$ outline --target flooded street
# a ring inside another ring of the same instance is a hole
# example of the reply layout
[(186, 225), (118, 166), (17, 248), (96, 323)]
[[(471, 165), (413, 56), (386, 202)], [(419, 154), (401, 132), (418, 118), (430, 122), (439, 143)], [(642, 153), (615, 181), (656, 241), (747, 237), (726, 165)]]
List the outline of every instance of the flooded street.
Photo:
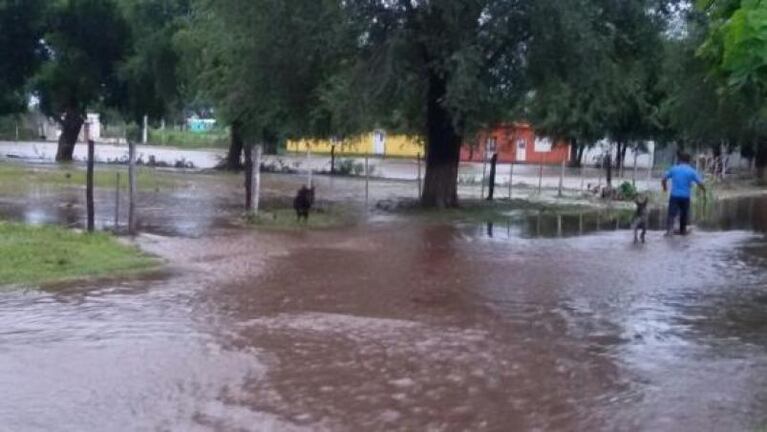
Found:
[[(314, 231), (271, 232), (246, 229), (236, 223), (239, 194), (234, 176), (197, 189), (187, 187), (161, 194), (146, 191), (141, 213), (146, 234), (138, 243), (169, 262), (164, 272), (133, 280), (78, 283), (41, 290), (0, 290), (0, 431), (426, 431), (593, 430), (754, 431), (767, 426), (767, 198), (752, 198), (717, 204), (700, 217), (692, 236), (666, 239), (656, 230), (649, 232), (647, 245), (633, 245), (624, 219), (592, 213), (513, 213), (507, 223), (432, 222), (389, 215), (345, 228)], [(81, 224), (80, 196), (73, 192), (70, 206), (42, 198), (2, 202), (0, 210), (7, 219)], [(319, 179), (329, 204), (361, 199), (359, 181)], [(276, 200), (294, 190), (300, 178), (266, 177), (266, 198)], [(375, 201), (404, 195), (401, 185), (378, 182), (370, 192)], [(107, 206), (100, 226), (110, 227), (110, 212)], [(109, 193), (98, 201), (109, 207)]]

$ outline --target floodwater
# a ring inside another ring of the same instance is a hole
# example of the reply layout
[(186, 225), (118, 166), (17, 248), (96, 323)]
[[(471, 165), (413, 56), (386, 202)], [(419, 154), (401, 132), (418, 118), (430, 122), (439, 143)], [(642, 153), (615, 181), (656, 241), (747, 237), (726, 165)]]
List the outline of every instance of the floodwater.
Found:
[[(225, 183), (191, 192), (171, 191), (172, 200), (157, 196), (153, 212), (142, 213), (155, 234), (139, 240), (144, 248), (169, 260), (166, 273), (134, 280), (83, 283), (37, 290), (0, 292), (0, 431), (421, 431), (600, 430), (749, 431), (767, 427), (767, 198), (755, 198), (718, 203), (698, 217), (692, 236), (665, 239), (659, 230), (650, 231), (646, 245), (634, 245), (622, 215), (511, 213), (507, 224), (426, 223), (391, 218), (342, 229), (283, 233), (248, 231), (229, 223), (239, 193)], [(338, 200), (359, 199), (359, 182), (334, 184)], [(275, 196), (294, 188), (294, 179), (272, 178), (265, 187)], [(224, 210), (206, 210), (183, 193), (222, 204)], [(396, 194), (397, 188), (384, 184), (371, 193), (381, 199)], [(14, 213), (29, 221), (28, 209)]]

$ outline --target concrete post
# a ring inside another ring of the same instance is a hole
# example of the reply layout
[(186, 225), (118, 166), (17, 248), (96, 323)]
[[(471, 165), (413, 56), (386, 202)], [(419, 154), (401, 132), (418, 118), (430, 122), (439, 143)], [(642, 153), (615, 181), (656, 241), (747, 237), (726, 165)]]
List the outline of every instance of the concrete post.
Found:
[(147, 144), (148, 140), (148, 116), (144, 115), (143, 119), (142, 136), (142, 144)]
[(263, 150), (262, 145), (258, 144), (255, 149), (254, 165), (253, 169), (254, 181), (253, 180), (254, 186), (253, 211), (256, 216), (259, 213), (260, 201), (261, 177), (260, 174), (260, 169)]

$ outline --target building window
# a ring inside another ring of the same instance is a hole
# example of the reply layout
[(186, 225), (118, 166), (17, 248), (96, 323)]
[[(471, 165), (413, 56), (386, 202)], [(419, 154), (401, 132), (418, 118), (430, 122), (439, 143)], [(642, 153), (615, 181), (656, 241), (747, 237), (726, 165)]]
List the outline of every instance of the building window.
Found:
[(539, 153), (550, 152), (552, 149), (552, 142), (550, 138), (544, 137), (536, 137), (534, 145), (535, 152)]

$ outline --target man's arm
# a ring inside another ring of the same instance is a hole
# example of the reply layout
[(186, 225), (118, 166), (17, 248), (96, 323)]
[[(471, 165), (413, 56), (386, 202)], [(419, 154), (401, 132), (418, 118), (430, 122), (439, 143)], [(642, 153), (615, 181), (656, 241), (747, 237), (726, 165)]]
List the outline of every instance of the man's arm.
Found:
[(664, 176), (661, 182), (663, 191), (665, 194), (668, 190), (668, 181), (671, 177), (673, 167), (667, 171)]

